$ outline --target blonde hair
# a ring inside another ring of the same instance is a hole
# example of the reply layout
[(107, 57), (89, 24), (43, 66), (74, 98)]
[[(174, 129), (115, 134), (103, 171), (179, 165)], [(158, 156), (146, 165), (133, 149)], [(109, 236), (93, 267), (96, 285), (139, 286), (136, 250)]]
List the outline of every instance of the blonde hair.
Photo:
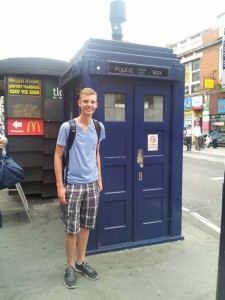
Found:
[(81, 95), (96, 95), (97, 98), (97, 93), (94, 89), (87, 87), (80, 91), (80, 92), (79, 96), (81, 97)]

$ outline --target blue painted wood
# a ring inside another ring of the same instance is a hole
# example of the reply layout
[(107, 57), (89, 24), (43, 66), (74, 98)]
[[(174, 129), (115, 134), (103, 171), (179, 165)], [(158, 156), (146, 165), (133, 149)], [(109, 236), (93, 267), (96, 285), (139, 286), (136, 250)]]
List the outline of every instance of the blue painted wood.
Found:
[[(101, 149), (103, 184), (104, 189), (100, 198), (100, 204), (96, 227), (90, 236), (88, 247), (88, 253), (101, 252), (183, 239), (181, 231), (182, 161), (183, 112), (184, 96), (184, 67), (179, 61), (171, 49), (130, 43), (122, 41), (111, 41), (96, 39), (90, 39), (71, 60), (69, 69), (61, 76), (60, 82), (64, 91), (70, 98), (70, 102), (75, 95), (74, 91), (89, 86), (97, 91), (99, 105), (94, 117), (104, 123), (106, 130), (106, 139), (101, 145)], [(105, 121), (104, 110), (104, 103), (105, 93), (123, 93), (126, 97), (126, 121)], [(164, 100), (164, 115), (163, 122), (144, 122), (144, 95), (161, 95)], [(148, 138), (149, 134), (156, 134), (158, 138), (158, 151), (149, 151), (148, 144)], [(143, 169), (137, 162), (137, 149), (144, 149), (144, 164)], [(142, 181), (137, 175), (142, 171)], [(69, 101), (65, 108), (69, 109)]]

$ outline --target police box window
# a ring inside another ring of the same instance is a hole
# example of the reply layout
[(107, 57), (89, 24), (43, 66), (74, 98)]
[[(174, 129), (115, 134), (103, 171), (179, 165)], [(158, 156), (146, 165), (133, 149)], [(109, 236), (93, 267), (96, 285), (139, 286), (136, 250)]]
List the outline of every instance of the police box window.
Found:
[(144, 120), (145, 122), (154, 121), (163, 121), (163, 109), (164, 101), (163, 96), (144, 95)]
[(119, 94), (109, 93), (105, 93), (104, 100), (105, 98), (105, 121), (125, 121), (125, 116), (126, 102), (126, 98), (125, 94)]

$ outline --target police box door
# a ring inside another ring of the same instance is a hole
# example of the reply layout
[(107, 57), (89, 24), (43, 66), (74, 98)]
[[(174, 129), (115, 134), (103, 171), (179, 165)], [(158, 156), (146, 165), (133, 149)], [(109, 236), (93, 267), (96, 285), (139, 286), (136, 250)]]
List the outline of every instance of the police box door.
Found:
[(109, 80), (98, 78), (97, 88), (99, 101), (98, 114), (98, 119), (104, 123), (106, 130), (106, 139), (101, 147), (101, 152), (103, 183), (103, 191), (101, 198), (98, 220), (98, 247), (101, 247), (123, 243), (131, 243), (137, 241), (156, 238), (167, 235), (169, 230), (168, 200), (169, 190), (169, 135), (170, 131), (169, 116), (170, 99), (169, 94), (170, 89), (159, 84), (132, 80)]
[(169, 236), (170, 222), (170, 187), (169, 183), (170, 157), (171, 146), (170, 141), (171, 115), (171, 95), (172, 87), (170, 84), (153, 82), (137, 82), (135, 83), (134, 124), (134, 157), (134, 211), (134, 240), (153, 239)]

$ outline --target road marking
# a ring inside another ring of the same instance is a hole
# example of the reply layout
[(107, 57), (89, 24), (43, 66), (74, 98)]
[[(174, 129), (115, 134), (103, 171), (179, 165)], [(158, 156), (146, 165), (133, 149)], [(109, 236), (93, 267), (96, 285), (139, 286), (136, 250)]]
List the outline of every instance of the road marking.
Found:
[[(197, 213), (189, 213), (197, 219), (199, 220), (214, 230), (218, 233), (220, 233), (221, 229), (220, 231), (220, 228), (209, 221)], [(190, 212), (190, 210), (186, 208), (182, 207), (182, 210), (185, 211)]]
[(193, 216), (208, 226), (217, 232), (220, 233), (220, 228), (209, 221), (197, 213), (191, 213), (192, 217)]
[(189, 212), (190, 210), (186, 208), (182, 207), (182, 210), (187, 211)]
[(211, 180), (221, 180), (225, 178), (223, 177), (213, 177), (215, 178), (211, 178)]

